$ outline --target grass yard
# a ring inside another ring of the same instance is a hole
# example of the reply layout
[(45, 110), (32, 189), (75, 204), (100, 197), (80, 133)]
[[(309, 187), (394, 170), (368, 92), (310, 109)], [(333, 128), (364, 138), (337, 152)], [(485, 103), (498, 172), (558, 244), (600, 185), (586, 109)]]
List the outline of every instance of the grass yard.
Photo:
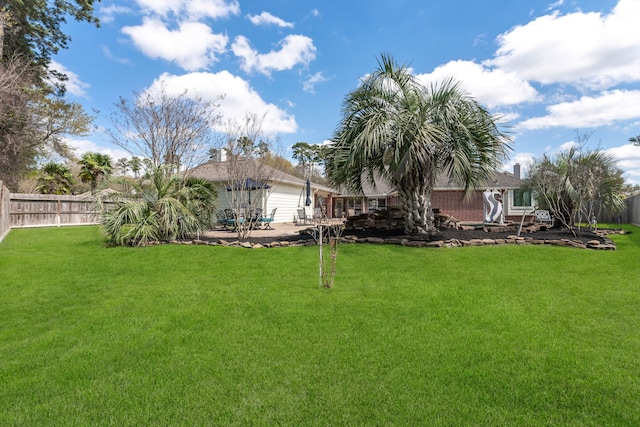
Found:
[(449, 249), (411, 248), (387, 245), (340, 245), (335, 288), (328, 290), (318, 288), (317, 247), (254, 249), (171, 245), (143, 248), (105, 248), (98, 227), (13, 230), (0, 245), (0, 425), (88, 425), (399, 425), (640, 426), (640, 228), (629, 227), (633, 234), (614, 237), (619, 250), (608, 252), (537, 246), (472, 247)]

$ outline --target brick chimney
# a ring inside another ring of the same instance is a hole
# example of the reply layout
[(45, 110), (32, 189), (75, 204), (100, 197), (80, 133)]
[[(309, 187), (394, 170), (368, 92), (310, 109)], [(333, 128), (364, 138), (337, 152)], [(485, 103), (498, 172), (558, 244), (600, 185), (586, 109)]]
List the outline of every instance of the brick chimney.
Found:
[(519, 163), (515, 163), (513, 169), (513, 174), (515, 178), (520, 179), (521, 179), (521, 167)]

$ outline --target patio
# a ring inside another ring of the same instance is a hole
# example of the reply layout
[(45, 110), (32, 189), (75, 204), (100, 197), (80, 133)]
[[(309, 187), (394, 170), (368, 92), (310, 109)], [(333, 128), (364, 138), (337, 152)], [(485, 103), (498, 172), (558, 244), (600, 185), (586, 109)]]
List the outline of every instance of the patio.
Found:
[[(280, 223), (272, 224), (272, 229), (261, 228), (252, 230), (250, 236), (247, 240), (256, 243), (267, 243), (273, 241), (291, 241), (312, 239), (309, 234), (301, 234), (300, 232), (304, 230), (316, 226), (312, 223), (303, 224), (301, 223), (290, 223)], [(201, 238), (214, 241), (222, 240), (231, 241), (237, 240), (237, 234), (229, 229), (226, 230), (220, 227), (216, 229), (207, 231)], [(331, 220), (327, 221), (323, 221), (323, 225), (339, 224), (343, 222), (342, 220)]]

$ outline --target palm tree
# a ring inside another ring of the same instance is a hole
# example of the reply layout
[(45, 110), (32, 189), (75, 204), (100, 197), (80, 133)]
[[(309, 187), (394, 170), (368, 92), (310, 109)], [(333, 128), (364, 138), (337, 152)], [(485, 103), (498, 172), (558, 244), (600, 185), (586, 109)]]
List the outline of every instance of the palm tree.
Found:
[(112, 168), (110, 156), (105, 154), (86, 152), (78, 163), (81, 165), (81, 170), (78, 177), (84, 182), (89, 182), (91, 186), (91, 193), (95, 192), (99, 180), (109, 175)]
[(437, 175), (445, 172), (469, 192), (489, 176), (505, 158), (509, 148), (510, 138), (498, 129), (493, 116), (480, 104), (460, 89), (459, 84), (451, 80), (427, 88), (418, 82), (407, 66), (398, 66), (390, 56), (382, 54), (377, 70), (366, 78), (358, 88), (346, 96), (343, 108), (343, 116), (334, 135), (326, 166), (330, 181), (335, 185), (346, 185), (351, 191), (361, 192), (365, 180), (373, 183), (378, 178), (386, 179), (398, 189), (405, 216), (405, 231), (410, 234), (431, 233), (435, 231), (431, 206), (431, 194)]
[(581, 222), (590, 222), (592, 218), (604, 214), (616, 214), (624, 211), (624, 178), (614, 158), (600, 149), (588, 150), (580, 146), (574, 146), (552, 157), (545, 155), (535, 161), (531, 168), (527, 181), (527, 186), (534, 191), (537, 196), (539, 205), (550, 210), (558, 221), (576, 236), (581, 233)]
[(214, 214), (217, 202), (217, 195), (215, 187), (211, 182), (201, 179), (192, 178), (184, 179), (170, 174), (167, 168), (161, 166), (152, 171), (149, 179), (143, 178), (132, 185), (130, 180), (123, 181), (125, 191), (101, 196), (99, 203), (102, 208), (103, 227), (105, 231), (107, 243), (112, 246), (144, 246), (154, 241), (167, 241), (195, 236), (199, 233), (211, 228), (215, 220)]
[(49, 162), (43, 166), (37, 180), (37, 185), (36, 190), (42, 194), (55, 194), (60, 195), (67, 194), (71, 194), (71, 187), (74, 183), (73, 175), (71, 170), (69, 167), (53, 162)]

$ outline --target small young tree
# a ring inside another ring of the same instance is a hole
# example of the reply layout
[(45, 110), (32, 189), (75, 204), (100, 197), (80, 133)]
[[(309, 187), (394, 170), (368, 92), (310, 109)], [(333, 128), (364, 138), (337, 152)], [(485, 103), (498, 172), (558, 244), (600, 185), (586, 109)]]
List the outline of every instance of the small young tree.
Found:
[(263, 117), (259, 117), (255, 115), (247, 114), (243, 122), (233, 121), (228, 121), (225, 126), (225, 140), (223, 148), (226, 154), (226, 162), (227, 186), (226, 197), (234, 213), (237, 236), (240, 241), (247, 239), (257, 224), (258, 217), (257, 213), (265, 208), (275, 170), (267, 165), (263, 160), (270, 153), (271, 144), (269, 139), (262, 130)]
[(215, 102), (205, 100), (200, 95), (192, 95), (187, 90), (175, 96), (167, 92), (166, 86), (162, 84), (158, 92), (147, 91), (142, 93), (135, 93), (132, 100), (121, 97), (110, 117), (113, 129), (107, 130), (107, 134), (113, 143), (121, 147), (134, 156), (150, 159), (154, 169), (160, 166), (168, 167), (172, 173), (190, 169), (205, 160), (214, 140), (212, 129), (220, 119), (220, 115), (216, 113), (218, 106)]

